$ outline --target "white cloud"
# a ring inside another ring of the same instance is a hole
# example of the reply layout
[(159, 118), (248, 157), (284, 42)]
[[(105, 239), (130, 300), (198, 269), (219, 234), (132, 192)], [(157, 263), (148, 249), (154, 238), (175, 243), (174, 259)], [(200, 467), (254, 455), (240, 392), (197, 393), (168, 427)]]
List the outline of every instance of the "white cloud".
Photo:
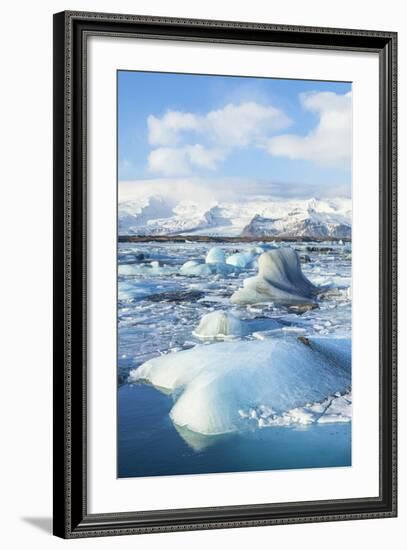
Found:
[(193, 168), (215, 169), (218, 163), (223, 160), (232, 149), (251, 146), (264, 147), (270, 134), (286, 127), (292, 122), (282, 111), (270, 105), (263, 105), (253, 102), (247, 102), (237, 105), (229, 103), (221, 109), (210, 111), (203, 115), (173, 111), (167, 111), (163, 117), (149, 116), (147, 120), (149, 143), (157, 148), (150, 153), (148, 161), (150, 171), (168, 175), (184, 175), (190, 173)]
[(199, 144), (194, 144), (196, 145), (186, 147), (186, 153), (189, 160), (191, 164), (208, 169), (213, 170), (216, 168), (216, 163), (224, 159), (225, 153), (223, 150), (214, 148), (212, 149), (208, 149)]
[(189, 201), (193, 201), (197, 203), (210, 204), (217, 200), (242, 200), (242, 193), (249, 189), (252, 196), (255, 182), (246, 180), (223, 178), (202, 178), (194, 176), (179, 177), (162, 177), (142, 180), (124, 181), (119, 181), (119, 202), (123, 202), (131, 200), (141, 200), (148, 196), (158, 196), (170, 201), (179, 202), (184, 200)]
[(352, 148), (352, 97), (351, 92), (341, 95), (331, 92), (301, 94), (300, 99), (304, 108), (317, 113), (320, 117), (317, 127), (308, 134), (304, 136), (288, 134), (272, 137), (268, 142), (267, 149), (271, 155), (282, 156), (292, 159), (301, 159), (310, 160), (322, 165), (348, 166), (351, 158)]
[(165, 147), (161, 147), (154, 150), (149, 154), (148, 161), (149, 170), (152, 172), (156, 172), (166, 176), (182, 175), (186, 175), (190, 173), (190, 169), (186, 160), (185, 151), (181, 149)]
[(176, 111), (167, 111), (165, 115), (161, 118), (156, 117), (153, 115), (149, 115), (147, 119), (148, 134), (149, 144), (156, 146), (175, 146), (178, 142), (180, 137), (180, 133), (184, 131), (197, 129), (200, 124), (200, 117), (191, 113), (184, 113)]
[(185, 175), (192, 173), (194, 167), (203, 168), (213, 170), (216, 168), (217, 162), (222, 160), (225, 154), (222, 150), (214, 149), (208, 149), (199, 144), (180, 147), (160, 147), (155, 149), (149, 154), (148, 161), (149, 171), (156, 172), (166, 176)]
[(292, 122), (283, 112), (270, 105), (266, 106), (251, 102), (246, 102), (238, 105), (228, 104), (222, 109), (210, 111), (204, 115), (174, 111), (169, 111), (161, 118), (150, 115), (147, 120), (149, 143), (156, 146), (176, 146), (187, 132), (193, 132), (210, 141), (229, 147), (246, 146), (257, 139), (263, 138), (266, 133), (286, 128)]
[(213, 177), (198, 177), (194, 176), (166, 177), (128, 181), (119, 181), (119, 203), (131, 200), (141, 200), (149, 196), (163, 197), (169, 202), (174, 201), (174, 204), (184, 200), (207, 205), (212, 204), (216, 201), (223, 202), (244, 202), (255, 198), (266, 201), (277, 199), (285, 199), (289, 200), (316, 197), (320, 199), (336, 197), (349, 197), (351, 188), (348, 182), (321, 185), (317, 183), (312, 183), (265, 180), (261, 180), (249, 178), (218, 178), (215, 173)]
[(205, 126), (212, 140), (226, 147), (246, 147), (252, 144), (256, 144), (264, 140), (267, 134), (287, 127), (291, 122), (289, 118), (281, 111), (270, 105), (266, 106), (251, 102), (247, 102), (239, 105), (229, 104), (222, 109), (209, 112), (205, 118)]

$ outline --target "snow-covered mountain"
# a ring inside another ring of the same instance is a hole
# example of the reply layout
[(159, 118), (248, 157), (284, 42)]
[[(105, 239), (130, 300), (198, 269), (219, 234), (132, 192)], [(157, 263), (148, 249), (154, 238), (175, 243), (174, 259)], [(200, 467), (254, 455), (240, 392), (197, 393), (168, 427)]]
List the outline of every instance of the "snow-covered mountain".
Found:
[(332, 201), (328, 204), (324, 202), (313, 199), (305, 204), (301, 207), (297, 207), (280, 217), (269, 218), (256, 214), (247, 226), (245, 226), (242, 232), (242, 236), (268, 236), (289, 237), (332, 238), (351, 238), (351, 210), (343, 212), (338, 209), (333, 208)]
[(119, 235), (168, 235), (183, 234), (235, 236), (260, 236), (327, 238), (351, 238), (351, 200), (343, 198), (329, 199), (274, 200), (269, 197), (258, 197), (240, 202), (214, 202), (210, 204), (203, 204), (189, 200), (178, 201), (158, 196), (152, 196), (141, 200), (120, 202), (119, 207)]

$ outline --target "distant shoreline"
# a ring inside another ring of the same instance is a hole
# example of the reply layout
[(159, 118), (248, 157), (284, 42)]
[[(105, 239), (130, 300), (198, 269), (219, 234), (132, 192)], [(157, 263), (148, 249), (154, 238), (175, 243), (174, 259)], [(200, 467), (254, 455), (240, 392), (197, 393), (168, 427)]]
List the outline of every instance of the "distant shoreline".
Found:
[(220, 243), (265, 242), (303, 242), (307, 243), (318, 242), (329, 242), (336, 243), (340, 241), (345, 242), (351, 242), (350, 238), (339, 238), (329, 237), (323, 238), (299, 237), (258, 236), (229, 236), (183, 235), (118, 235), (118, 242), (193, 242), (209, 242)]

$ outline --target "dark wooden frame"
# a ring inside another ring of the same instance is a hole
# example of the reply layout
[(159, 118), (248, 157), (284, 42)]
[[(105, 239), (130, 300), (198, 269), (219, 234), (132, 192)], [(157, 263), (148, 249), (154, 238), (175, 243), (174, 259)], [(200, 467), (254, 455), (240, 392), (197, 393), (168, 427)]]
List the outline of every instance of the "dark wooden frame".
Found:
[[(289, 26), (248, 23), (78, 12), (64, 12), (54, 15), (54, 534), (64, 538), (253, 526), (294, 523), (391, 517), (396, 516), (397, 459), (396, 394), (396, 311), (397, 274), (396, 225), (397, 130), (396, 123), (396, 54), (397, 34), (392, 32)], [(380, 61), (380, 148), (380, 246), (380, 447), (380, 495), (376, 498), (359, 498), (313, 502), (305, 502), (100, 514), (87, 514), (86, 411), (86, 298), (87, 294), (86, 257), (86, 42), (89, 35), (119, 36), (247, 44), (378, 52)]]

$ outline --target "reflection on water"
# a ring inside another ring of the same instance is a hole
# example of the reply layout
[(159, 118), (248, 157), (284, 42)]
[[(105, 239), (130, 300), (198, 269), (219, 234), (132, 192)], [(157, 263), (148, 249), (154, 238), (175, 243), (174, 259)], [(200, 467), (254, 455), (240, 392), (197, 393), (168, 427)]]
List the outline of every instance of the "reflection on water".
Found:
[(169, 412), (173, 405), (173, 399), (150, 386), (141, 384), (132, 386), (125, 384), (119, 388), (118, 457), (118, 477), (137, 477), (167, 475), (196, 474), (302, 468), (341, 467), (351, 465), (351, 424), (312, 425), (301, 427), (278, 427), (255, 429), (242, 433), (208, 437), (177, 429), (169, 418)]
[(210, 435), (212, 436), (197, 433), (192, 431), (185, 427), (181, 427), (174, 425), (178, 433), (188, 445), (192, 449), (197, 452), (206, 449), (215, 444), (218, 444), (226, 440), (231, 437), (229, 434), (215, 435)]

